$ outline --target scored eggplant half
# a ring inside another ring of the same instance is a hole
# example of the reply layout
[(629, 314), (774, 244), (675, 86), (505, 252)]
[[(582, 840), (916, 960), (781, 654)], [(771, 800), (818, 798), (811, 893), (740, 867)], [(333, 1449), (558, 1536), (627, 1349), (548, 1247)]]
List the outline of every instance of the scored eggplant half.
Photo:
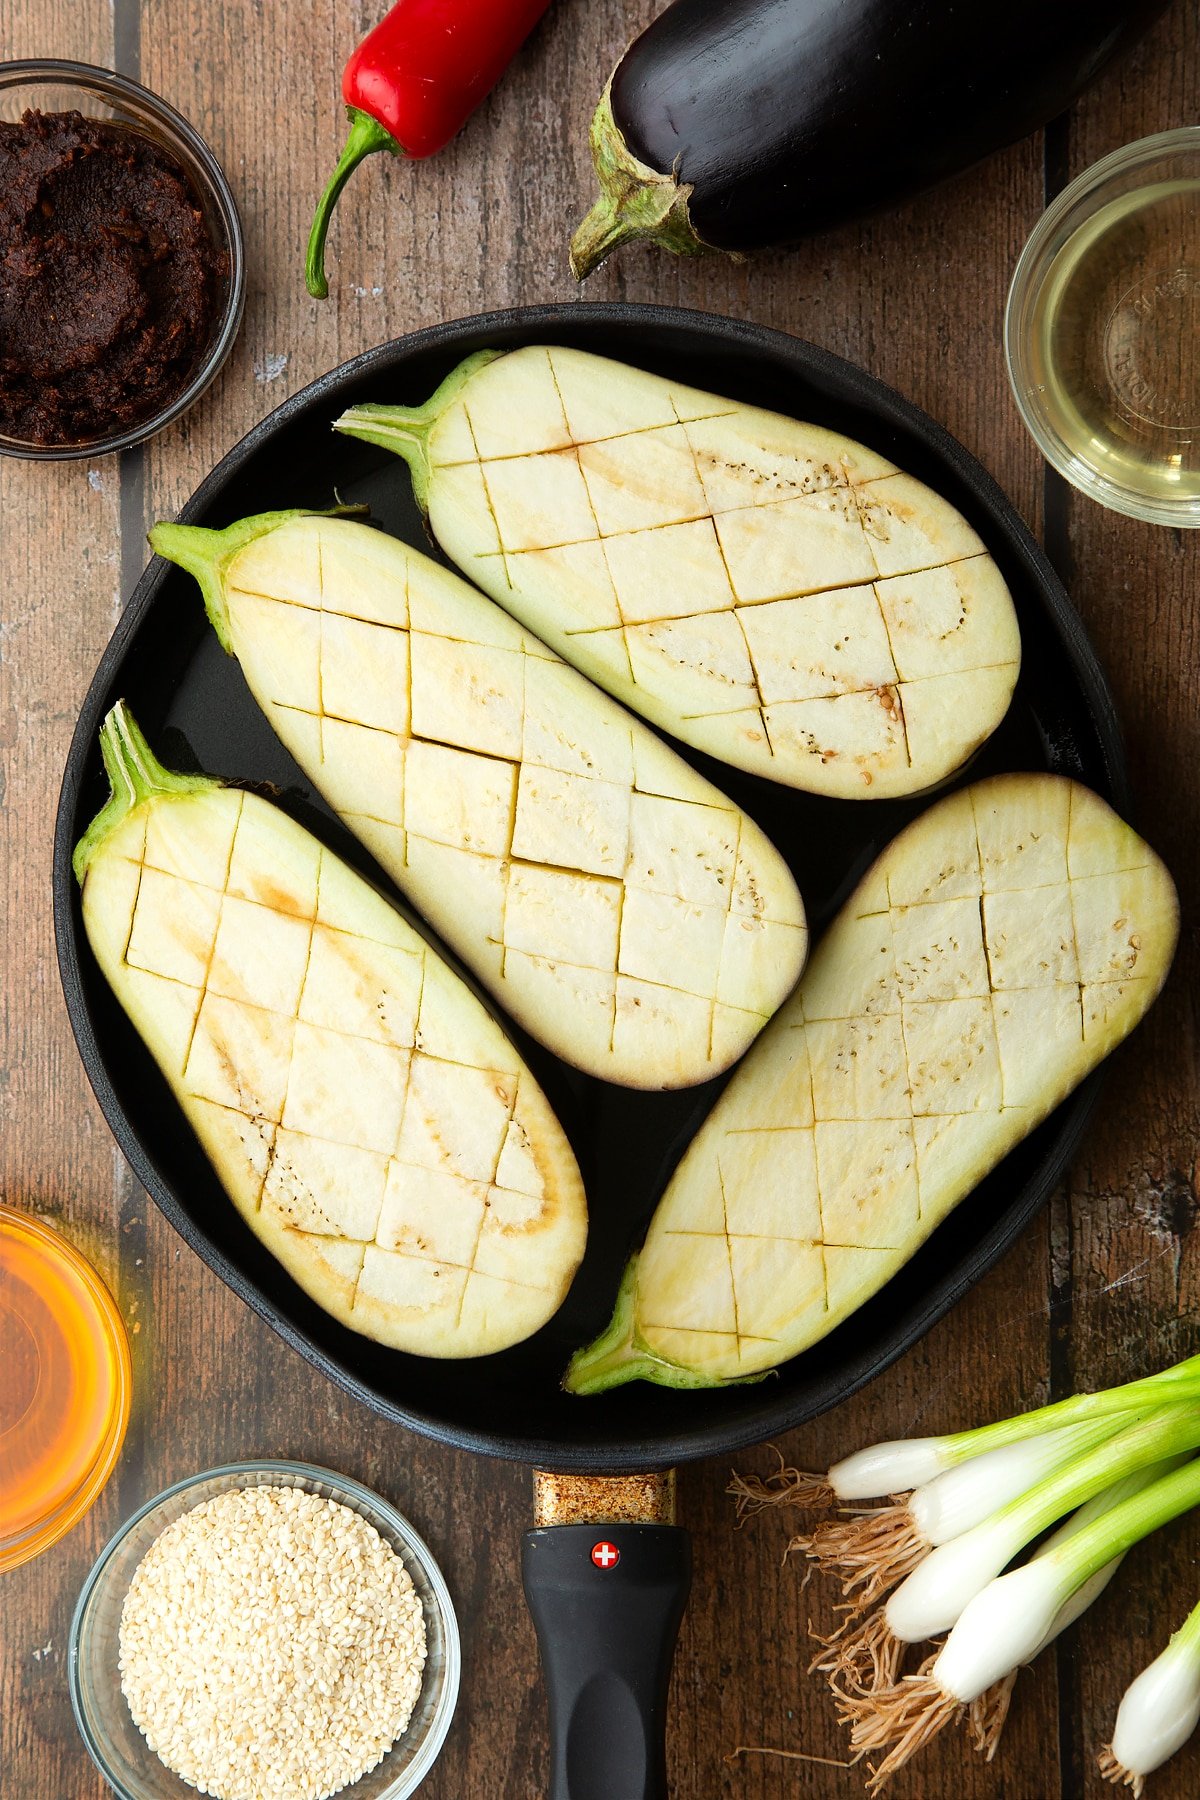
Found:
[(484, 1355), (529, 1337), (558, 1309), (584, 1251), (587, 1226), (583, 1187), (571, 1148), (534, 1077), (477, 997), (385, 898), (281, 810), (256, 794), (161, 767), (123, 703), (104, 722), (100, 743), (113, 794), (74, 852), (86, 934), (103, 974), (159, 1065), (241, 1217), (303, 1289), (341, 1323), (388, 1346), (439, 1358)]
[(1062, 777), (1026, 773), (981, 781), (932, 806), (885, 849), (820, 941), (800, 986), (730, 1082), (677, 1168), (654, 1215), (644, 1246), (628, 1266), (612, 1324), (571, 1362), (565, 1385), (576, 1393), (595, 1393), (634, 1379), (690, 1388), (752, 1378), (816, 1343), (882, 1287), (947, 1215), (1138, 1023), (1162, 987), (1179, 933), (1176, 889), (1157, 855), (1092, 792)]
[(973, 0), (958, 6), (928, 0), (674, 0), (626, 50), (597, 106), (589, 137), (601, 194), (570, 246), (572, 270), (582, 280), (620, 244), (640, 238), (682, 255), (720, 249), (734, 255), (791, 242), (845, 220), (888, 207), (1031, 133), (1061, 112), (1113, 56), (1128, 49), (1165, 5), (1165, 0)]
[(409, 900), (519, 1023), (568, 1062), (608, 1081), (644, 1088), (686, 1087), (719, 1073), (739, 1057), (796, 982), (808, 947), (803, 907), (787, 865), (754, 822), (645, 728), (479, 593), (423, 555), (372, 527), (342, 518), (293, 513), (262, 515), (219, 532), (183, 525), (156, 525), (151, 544), (198, 577), (212, 623), (285, 746)]
[(409, 463), (416, 495), (440, 544), (468, 577), (565, 658), (634, 710), (696, 749), (775, 781), (842, 798), (878, 798), (926, 790), (962, 765), (1004, 718), (1018, 674), (1021, 644), (1012, 601), (1002, 576), (976, 533), (948, 502), (865, 446), (820, 428), (701, 392), (586, 352), (532, 345), (502, 356), (484, 352), (464, 362), (421, 408), (364, 405), (344, 413), (336, 428), (396, 452)]

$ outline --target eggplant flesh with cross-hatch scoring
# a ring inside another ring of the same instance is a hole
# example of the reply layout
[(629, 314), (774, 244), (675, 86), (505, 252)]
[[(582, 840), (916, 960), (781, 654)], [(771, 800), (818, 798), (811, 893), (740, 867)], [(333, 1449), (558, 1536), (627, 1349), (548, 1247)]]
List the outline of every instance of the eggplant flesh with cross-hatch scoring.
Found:
[(212, 623), (284, 745), (405, 896), (515, 1020), (567, 1062), (611, 1082), (645, 1088), (687, 1087), (720, 1073), (739, 1057), (797, 981), (808, 948), (804, 909), (788, 866), (755, 823), (654, 735), (474, 589), (415, 550), (368, 525), (344, 518), (292, 513), (246, 519), (220, 532), (184, 525), (156, 525), (151, 544), (198, 577)]
[(881, 455), (832, 431), (730, 401), (589, 353), (539, 344), (499, 356), (484, 351), (462, 363), (423, 407), (358, 405), (336, 427), (402, 455), (436, 540), (467, 576), (565, 658), (623, 702), (680, 740), (714, 757), (781, 783), (840, 798), (871, 799), (924, 791), (960, 767), (1001, 722), (1020, 670), (1020, 638), (1011, 595), (983, 541), (953, 506)]
[(589, 137), (601, 195), (575, 234), (570, 251), (573, 270), (581, 280), (622, 242), (642, 239), (681, 254), (718, 250), (737, 254), (789, 243), (843, 221), (889, 207), (1024, 137), (1062, 112), (1113, 56), (1128, 49), (1163, 9), (1167, 0), (787, 0), (674, 0), (626, 50), (597, 106)]
[(819, 1341), (881, 1288), (948, 1214), (1137, 1024), (1162, 988), (1179, 933), (1176, 889), (1158, 857), (1099, 797), (1077, 783), (1048, 774), (1011, 774), (979, 782), (934, 805), (890, 843), (832, 922), (795, 993), (736, 1073), (685, 1154), (659, 1203), (642, 1250), (627, 1268), (612, 1323), (570, 1366), (565, 1385), (576, 1393), (596, 1393), (633, 1379), (698, 1388), (755, 1377)]
[(262, 797), (202, 776), (173, 774), (158, 763), (123, 703), (105, 721), (100, 740), (113, 794), (75, 851), (86, 936), (115, 995), (153, 1055), (240, 1215), (302, 1288), (343, 1325), (395, 1348), (446, 1359), (490, 1353), (528, 1337), (558, 1309), (584, 1251), (587, 1223), (582, 1181), (567, 1139), (530, 1071), (479, 999), (389, 902), (296, 822)]

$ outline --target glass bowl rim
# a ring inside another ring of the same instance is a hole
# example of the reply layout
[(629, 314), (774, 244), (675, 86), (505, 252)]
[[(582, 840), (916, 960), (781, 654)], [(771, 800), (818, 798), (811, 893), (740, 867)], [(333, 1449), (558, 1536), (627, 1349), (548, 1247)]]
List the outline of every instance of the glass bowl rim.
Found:
[(201, 397), (226, 363), (242, 324), (247, 286), (244, 232), (235, 196), (219, 160), (197, 128), (172, 104), (135, 79), (99, 65), (70, 59), (26, 58), (0, 62), (0, 93), (27, 83), (107, 90), (116, 101), (124, 100), (152, 116), (176, 142), (168, 147), (182, 149), (185, 169), (194, 184), (199, 169), (215, 197), (230, 264), (227, 290), (212, 345), (183, 390), (164, 409), (119, 432), (68, 444), (40, 445), (0, 434), (0, 454), (31, 461), (65, 461), (109, 455), (139, 445), (170, 425)]
[(1010, 387), (1021, 418), (1045, 461), (1077, 491), (1111, 510), (1143, 522), (1184, 528), (1200, 528), (1200, 503), (1178, 504), (1150, 499), (1136, 489), (1119, 486), (1073, 456), (1032, 400), (1027, 359), (1029, 336), (1026, 317), (1031, 299), (1040, 289), (1048, 270), (1041, 266), (1049, 243), (1065, 218), (1082, 203), (1096, 201), (1112, 178), (1172, 154), (1186, 152), (1195, 155), (1200, 175), (1200, 123), (1172, 128), (1122, 144), (1081, 171), (1052, 201), (1033, 226), (1014, 267), (1004, 308), (1003, 346)]
[[(461, 1675), (461, 1637), (455, 1608), (442, 1571), (428, 1544), (408, 1519), (389, 1501), (357, 1479), (322, 1465), (289, 1458), (254, 1458), (222, 1464), (179, 1479), (141, 1504), (115, 1531), (96, 1558), (79, 1592), (68, 1632), (67, 1678), (72, 1710), (78, 1731), (98, 1771), (122, 1800), (137, 1800), (110, 1766), (95, 1739), (81, 1694), (79, 1645), (83, 1619), (90, 1601), (119, 1547), (142, 1522), (158, 1508), (196, 1488), (221, 1479), (266, 1475), (271, 1479), (259, 1485), (293, 1486), (297, 1477), (332, 1488), (332, 1498), (357, 1500), (368, 1523), (385, 1522), (420, 1568), (438, 1604), (444, 1640), (444, 1663), (441, 1686), (427, 1730), (411, 1762), (396, 1780), (408, 1784), (390, 1787), (378, 1800), (407, 1800), (429, 1773), (440, 1754), (457, 1708)], [(352, 1795), (356, 1783), (343, 1791)]]
[(65, 1232), (37, 1214), (0, 1199), (0, 1233), (11, 1228), (9, 1222), (58, 1253), (79, 1277), (96, 1306), (96, 1313), (112, 1345), (116, 1364), (116, 1388), (114, 1409), (104, 1436), (96, 1444), (93, 1458), (76, 1487), (55, 1508), (17, 1538), (0, 1538), (0, 1575), (16, 1569), (52, 1548), (90, 1511), (112, 1475), (123, 1448), (131, 1412), (133, 1387), (132, 1362), (128, 1333), (115, 1298), (101, 1274)]

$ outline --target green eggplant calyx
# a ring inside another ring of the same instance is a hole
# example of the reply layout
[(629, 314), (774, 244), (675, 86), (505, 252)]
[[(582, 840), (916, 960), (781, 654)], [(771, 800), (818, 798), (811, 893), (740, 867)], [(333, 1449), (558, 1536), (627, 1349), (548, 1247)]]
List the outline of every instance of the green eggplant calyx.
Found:
[(225, 571), (240, 549), (284, 524), (303, 517), (331, 517), (363, 515), (370, 509), (357, 505), (340, 505), (324, 510), (297, 508), (251, 516), (220, 530), (172, 522), (157, 522), (148, 535), (150, 546), (159, 555), (185, 569), (200, 585), (207, 615), (225, 652), (234, 655), (224, 588)]
[(704, 254), (715, 248), (702, 240), (691, 223), (688, 204), (693, 186), (680, 181), (676, 169), (665, 175), (641, 162), (629, 149), (613, 116), (609, 84), (598, 104), (590, 128), (591, 154), (601, 189), (600, 196), (577, 229), (570, 245), (570, 266), (576, 279), (583, 282), (620, 243), (639, 240), (651, 241), (678, 255)]
[(344, 187), (355, 169), (367, 156), (384, 150), (397, 155), (405, 154), (404, 149), (386, 128), (370, 115), (356, 108), (348, 107), (351, 129), (341, 156), (316, 208), (307, 245), (305, 269), (306, 287), (312, 297), (322, 299), (328, 296), (328, 285), (324, 267), (326, 239), (333, 211)]
[(561, 1384), (569, 1394), (596, 1395), (637, 1379), (676, 1389), (696, 1389), (746, 1384), (764, 1379), (763, 1375), (717, 1379), (657, 1356), (640, 1339), (636, 1326), (638, 1259), (635, 1254), (625, 1268), (611, 1321), (597, 1339), (574, 1354)]
[(423, 515), (427, 515), (431, 468), (428, 445), (430, 436), (439, 419), (460, 397), (473, 375), (505, 353), (487, 349), (471, 354), (447, 376), (424, 404), (414, 408), (383, 404), (354, 406), (334, 421), (334, 429), (398, 454), (408, 463), (415, 498)]
[(146, 739), (123, 700), (116, 703), (104, 718), (100, 733), (101, 754), (111, 788), (110, 796), (76, 845), (73, 855), (73, 871), (81, 886), (94, 855), (113, 830), (136, 808), (158, 795), (192, 795), (211, 791), (222, 784), (207, 776), (182, 774), (168, 770), (154, 757)]
[(574, 1353), (561, 1384), (567, 1392), (584, 1395), (600, 1393), (643, 1376), (646, 1372), (642, 1365), (647, 1359), (640, 1356), (635, 1346), (635, 1317), (638, 1257), (631, 1257), (623, 1274), (611, 1321), (593, 1342)]

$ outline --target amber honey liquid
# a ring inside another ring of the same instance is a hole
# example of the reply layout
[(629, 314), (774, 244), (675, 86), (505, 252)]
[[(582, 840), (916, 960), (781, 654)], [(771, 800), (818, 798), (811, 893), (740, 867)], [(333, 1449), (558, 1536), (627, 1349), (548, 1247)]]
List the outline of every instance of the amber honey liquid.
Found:
[(94, 1272), (62, 1237), (29, 1216), (0, 1206), (0, 1569), (26, 1560), (60, 1536), (89, 1506), (107, 1477), (123, 1437), (129, 1402), (129, 1360), (127, 1343), (115, 1305)]
[(1031, 332), (1031, 371), (1049, 422), (1075, 457), (1105, 479), (1158, 502), (1200, 500), (1200, 179), (1163, 180), (1115, 198), (1077, 229), (1059, 251), (1041, 288)]

